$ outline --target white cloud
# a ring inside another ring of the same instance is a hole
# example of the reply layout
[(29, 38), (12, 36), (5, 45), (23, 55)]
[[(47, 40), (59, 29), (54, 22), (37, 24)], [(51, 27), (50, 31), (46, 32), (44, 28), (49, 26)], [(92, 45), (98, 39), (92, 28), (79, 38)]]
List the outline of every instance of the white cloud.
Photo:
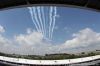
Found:
[[(81, 30), (77, 33), (74, 33), (72, 36), (74, 37), (70, 40), (66, 40), (64, 43), (60, 44), (51, 44), (50, 42), (46, 41), (43, 39), (43, 35), (41, 33), (34, 31), (30, 29), (27, 29), (26, 33), (24, 34), (20, 34), (16, 36), (15, 35), (13, 39), (9, 39), (5, 37), (1, 34), (0, 35), (0, 50), (4, 52), (11, 53), (26, 54), (40, 54), (40, 55), (48, 53), (58, 53), (59, 51), (62, 52), (67, 52), (73, 50), (73, 48), (87, 47), (91, 47), (93, 44), (93, 48), (89, 48), (91, 49), (99, 47), (98, 48), (100, 47), (100, 33), (98, 33), (89, 28), (84, 28), (86, 29)], [(73, 53), (75, 51), (77, 51), (78, 53), (79, 49), (74, 49)], [(80, 51), (83, 50), (82, 48)]]
[(68, 48), (82, 47), (86, 47), (90, 45), (99, 44), (100, 42), (100, 33), (97, 33), (92, 30), (93, 29), (87, 28), (82, 30), (81, 30), (77, 33), (73, 34), (73, 39), (69, 40), (67, 40), (64, 44), (65, 47)]
[(4, 27), (0, 25), (0, 33), (6, 32), (5, 31)]
[(15, 36), (16, 43), (17, 42), (21, 44), (26, 44), (31, 45), (40, 43), (42, 41), (43, 37), (42, 33), (38, 33), (40, 32), (33, 31), (32, 33), (25, 34), (21, 34), (17, 36)]

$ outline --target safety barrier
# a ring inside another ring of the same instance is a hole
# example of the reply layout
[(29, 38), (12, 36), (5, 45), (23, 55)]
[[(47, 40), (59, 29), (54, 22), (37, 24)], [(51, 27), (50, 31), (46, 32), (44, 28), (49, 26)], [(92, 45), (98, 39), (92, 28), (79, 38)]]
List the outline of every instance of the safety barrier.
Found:
[(96, 55), (96, 56), (87, 57), (81, 58), (71, 59), (57, 60), (32, 60), (28, 59), (14, 58), (8, 57), (0, 56), (0, 60), (3, 61), (5, 61), (13, 63), (25, 64), (29, 64), (42, 65), (56, 65), (65, 64), (69, 64), (80, 63), (94, 60), (99, 59), (100, 59), (100, 55)]

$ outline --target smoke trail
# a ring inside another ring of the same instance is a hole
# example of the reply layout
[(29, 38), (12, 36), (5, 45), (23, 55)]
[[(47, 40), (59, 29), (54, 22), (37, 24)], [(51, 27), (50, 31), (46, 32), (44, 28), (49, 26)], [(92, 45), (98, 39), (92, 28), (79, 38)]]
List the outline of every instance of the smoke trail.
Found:
[(44, 7), (42, 5), (41, 10), (43, 21), (43, 27), (44, 33), (44, 37), (46, 37), (46, 25), (45, 21), (46, 23), (44, 11)]
[(42, 19), (41, 13), (42, 15), (41, 11), (41, 7), (37, 7), (38, 16), (40, 23), (41, 28), (43, 36), (44, 36), (44, 32)]
[(53, 20), (53, 24), (51, 32), (51, 39), (52, 37), (55, 25), (57, 13), (57, 10), (55, 6), (54, 8), (54, 13)]
[(36, 10), (35, 6), (34, 8), (33, 6), (33, 14), (37, 24), (38, 24), (39, 29), (39, 33), (40, 31), (42, 34), (41, 26), (39, 22), (38, 17)]
[(33, 22), (35, 26), (37, 31), (39, 31), (38, 25), (37, 24), (33, 18), (35, 18), (33, 16), (32, 7), (28, 7), (32, 20), (32, 22)]
[(53, 20), (52, 17), (53, 7), (51, 5), (49, 15), (50, 20), (49, 27), (49, 38), (51, 38), (50, 35), (51, 37), (51, 32), (52, 20)]
[[(47, 23), (46, 21), (46, 15), (45, 14), (44, 7), (28, 7), (29, 11), (31, 15), (31, 17), (36, 29), (37, 29), (37, 31), (42, 33), (43, 37), (47, 39), (52, 39), (53, 34), (56, 20), (57, 12), (57, 8), (52, 6), (51, 6), (48, 8), (49, 10), (45, 12), (48, 14), (47, 18), (48, 18), (50, 19), (47, 19)], [(47, 25), (47, 26), (46, 27), (46, 25)], [(49, 25), (49, 26), (48, 27), (48, 25)], [(47, 31), (47, 29), (48, 29), (48, 30)]]

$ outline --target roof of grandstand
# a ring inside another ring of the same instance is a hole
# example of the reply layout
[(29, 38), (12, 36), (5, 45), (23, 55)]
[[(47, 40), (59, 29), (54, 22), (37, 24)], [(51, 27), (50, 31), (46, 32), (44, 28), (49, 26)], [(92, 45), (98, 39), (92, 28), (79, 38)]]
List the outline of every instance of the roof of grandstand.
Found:
[(23, 6), (27, 6), (37, 4), (39, 5), (40, 4), (44, 5), (42, 4), (54, 4), (58, 5), (56, 4), (68, 5), (79, 6), (83, 7), (88, 8), (99, 10), (100, 10), (100, 0), (0, 0), (0, 9), (10, 8), (14, 7)]

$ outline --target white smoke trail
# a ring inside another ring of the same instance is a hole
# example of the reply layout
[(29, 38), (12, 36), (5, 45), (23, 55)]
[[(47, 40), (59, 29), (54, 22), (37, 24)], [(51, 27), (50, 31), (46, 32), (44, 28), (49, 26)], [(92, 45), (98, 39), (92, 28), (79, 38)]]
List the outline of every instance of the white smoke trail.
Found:
[(37, 24), (34, 19), (33, 14), (32, 7), (28, 7), (30, 15), (31, 15), (32, 21), (33, 22), (35, 26), (37, 31), (39, 31), (39, 29)]
[(44, 7), (42, 5), (41, 9), (42, 17), (41, 17), (43, 20), (43, 27), (44, 33), (44, 37), (46, 37), (46, 21), (44, 11)]
[(42, 15), (41, 11), (41, 7), (37, 7), (38, 16), (40, 23), (41, 28), (43, 36), (44, 36), (44, 32), (43, 25), (42, 17), (41, 13)]
[[(44, 38), (48, 39), (52, 39), (53, 34), (56, 21), (57, 12), (57, 8), (52, 6), (49, 6), (51, 7), (47, 9), (49, 9), (47, 14), (50, 16), (47, 16), (47, 18), (50, 18), (46, 20), (46, 15), (45, 14), (44, 7), (43, 6), (41, 7), (28, 7), (29, 11), (31, 15), (32, 20), (38, 32), (41, 32)], [(47, 25), (48, 23), (49, 25), (50, 26)]]
[(43, 33), (42, 32), (41, 26), (39, 22), (38, 17), (36, 10), (36, 7), (33, 7), (33, 14), (37, 24), (38, 24), (39, 30), (39, 32)]
[(49, 23), (49, 37), (51, 40), (51, 36), (50, 38), (51, 35), (51, 31), (52, 21), (53, 19), (52, 18), (53, 14), (52, 16), (53, 8), (51, 5), (49, 15), (50, 22)]
[(53, 24), (51, 32), (51, 39), (52, 37), (55, 25), (57, 13), (57, 9), (58, 8), (54, 7), (54, 13), (53, 20)]

